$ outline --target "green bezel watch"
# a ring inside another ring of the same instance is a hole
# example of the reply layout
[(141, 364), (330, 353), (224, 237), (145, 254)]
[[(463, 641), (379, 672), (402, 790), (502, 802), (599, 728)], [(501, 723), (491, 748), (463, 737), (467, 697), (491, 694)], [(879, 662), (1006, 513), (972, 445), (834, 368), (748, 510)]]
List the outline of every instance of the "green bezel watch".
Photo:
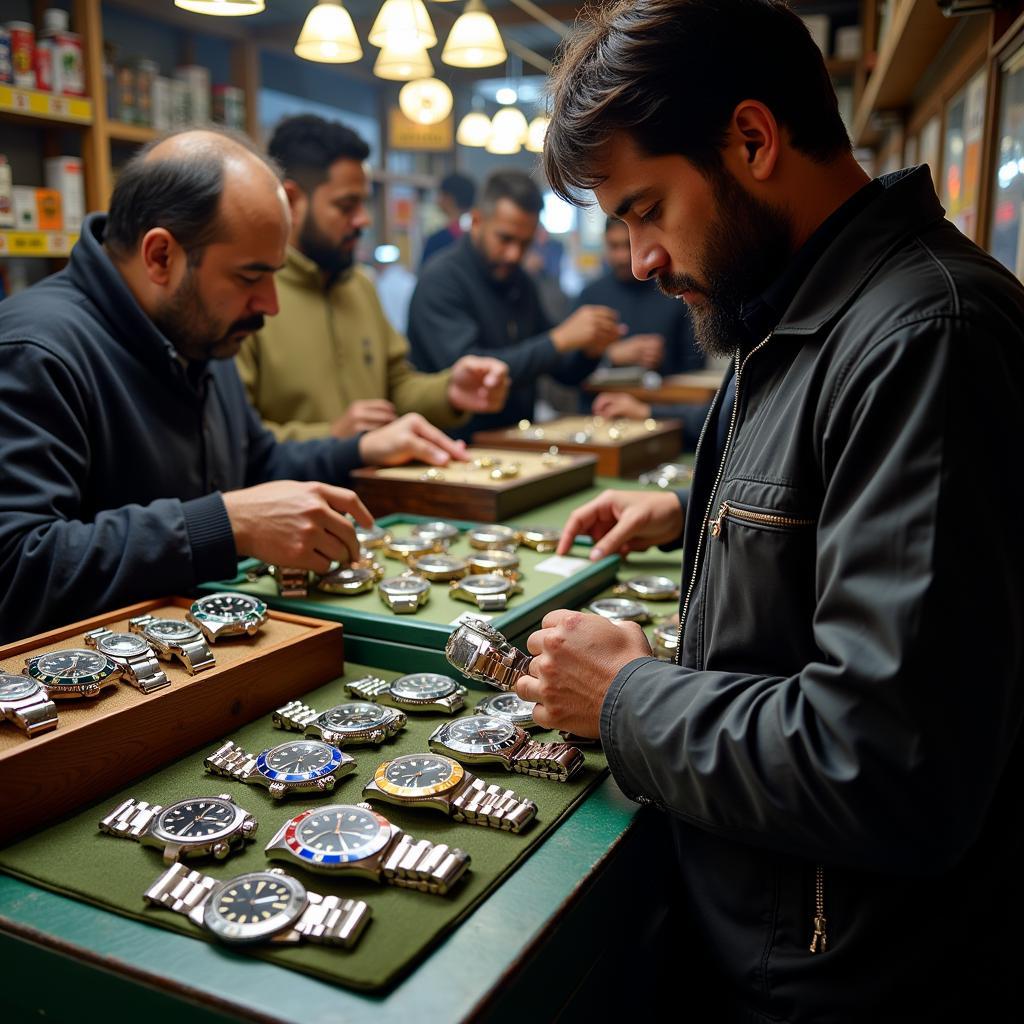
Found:
[(299, 732), (318, 738), (337, 747), (357, 745), (379, 745), (396, 734), (407, 725), (407, 715), (395, 708), (366, 701), (357, 701), (336, 705), (321, 713), (296, 699), (272, 712), (272, 723), (275, 728)]
[(349, 693), (362, 700), (382, 703), (408, 711), (425, 712), (432, 711), (450, 714), (463, 709), (467, 689), (448, 676), (436, 673), (414, 673), (401, 676), (389, 682), (379, 677), (367, 676), (345, 684)]
[(40, 684), (50, 699), (84, 699), (96, 697), (105, 687), (115, 685), (122, 675), (123, 669), (106, 655), (97, 651), (81, 648), (71, 648), (52, 651), (28, 658), (23, 672)]
[(204, 596), (193, 602), (186, 614), (187, 619), (201, 629), (209, 642), (213, 643), (221, 638), (240, 635), (253, 636), (266, 621), (268, 613), (267, 605), (263, 601), (246, 594), (223, 592)]

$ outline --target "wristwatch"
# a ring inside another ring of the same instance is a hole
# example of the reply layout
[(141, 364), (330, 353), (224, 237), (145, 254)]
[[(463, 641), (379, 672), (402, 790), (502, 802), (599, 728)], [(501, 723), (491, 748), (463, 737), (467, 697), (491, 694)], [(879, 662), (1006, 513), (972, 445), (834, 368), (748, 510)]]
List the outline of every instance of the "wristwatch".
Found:
[(227, 592), (204, 596), (192, 603), (185, 617), (201, 629), (212, 644), (222, 637), (238, 635), (254, 636), (267, 619), (267, 607), (265, 603), (249, 595)]
[(257, 756), (251, 755), (231, 741), (226, 742), (203, 761), (207, 772), (236, 779), (246, 783), (265, 786), (272, 798), (279, 799), (292, 794), (309, 792), (320, 793), (333, 790), (339, 779), (355, 770), (356, 760), (333, 745), (320, 741), (304, 739), (286, 742), (264, 750)]
[(447, 542), (439, 539), (429, 539), (417, 536), (398, 537), (392, 536), (383, 544), (383, 554), (388, 558), (405, 562), (413, 557), (433, 552), (439, 553), (447, 550)]
[(656, 575), (642, 575), (624, 581), (613, 588), (613, 592), (647, 600), (678, 600), (680, 595), (678, 583), (667, 577)]
[(674, 662), (679, 643), (679, 622), (673, 619), (667, 619), (656, 625), (652, 632), (654, 642), (653, 647), (655, 655), (658, 659)]
[(524, 729), (539, 728), (533, 717), (533, 713), (536, 706), (535, 702), (525, 701), (513, 692), (501, 692), (487, 695), (478, 702), (474, 710), (476, 714), (495, 716), (503, 718)]
[(222, 882), (176, 862), (143, 895), (147, 902), (187, 916), (194, 923), (228, 945), (244, 945), (268, 941), (281, 944), (293, 944), (304, 940), (322, 944), (350, 948), (358, 941), (371, 916), (370, 908), (364, 901), (321, 895), (308, 890), (296, 879), (277, 869), (246, 873)]
[(472, 528), (467, 535), (470, 545), (474, 548), (482, 550), (492, 548), (506, 548), (513, 549), (518, 546), (520, 538), (518, 532), (510, 527), (496, 524), (483, 525)]
[(451, 714), (462, 709), (467, 689), (448, 676), (435, 673), (414, 673), (399, 677), (390, 682), (379, 677), (367, 676), (345, 684), (348, 692), (359, 699), (382, 703), (411, 711), (433, 711)]
[(122, 668), (106, 655), (92, 650), (77, 648), (56, 650), (28, 658), (23, 672), (41, 685), (49, 699), (95, 698), (105, 687), (115, 685), (122, 674)]
[(0, 714), (10, 721), (30, 738), (56, 728), (58, 724), (58, 717), (56, 705), (49, 697), (40, 682), (22, 675), (0, 673)]
[(461, 578), (471, 571), (471, 562), (464, 558), (445, 553), (427, 553), (427, 554), (411, 557), (408, 564), (414, 573), (430, 581), (448, 581)]
[(146, 694), (170, 685), (170, 681), (160, 666), (156, 655), (149, 643), (142, 636), (129, 632), (114, 632), (104, 626), (84, 633), (85, 643), (105, 655), (122, 669), (122, 678)]
[(285, 822), (264, 850), (269, 859), (297, 861), (309, 871), (344, 877), (349, 875), (439, 895), (446, 894), (464, 874), (470, 862), (470, 856), (462, 850), (424, 840), (417, 841), (366, 804), (346, 805), (340, 804), (307, 810)]
[(662, 489), (677, 488), (693, 479), (692, 466), (681, 464), (664, 463), (658, 466), (653, 470), (640, 474), (638, 478), (639, 483), (646, 485), (655, 485)]
[(414, 525), (410, 531), (412, 536), (431, 541), (441, 541), (448, 544), (458, 538), (460, 532), (457, 527), (445, 521), (438, 520)]
[(652, 620), (648, 609), (643, 603), (629, 598), (617, 597), (597, 599), (589, 605), (587, 610), (608, 619), (615, 621), (628, 621), (645, 624)]
[(429, 736), (428, 745), (432, 751), (473, 763), (499, 763), (508, 770), (527, 775), (564, 782), (570, 780), (582, 767), (585, 757), (578, 748), (565, 743), (538, 743), (532, 740), (525, 731), (510, 721), (496, 716), (473, 715), (442, 724)]
[(539, 553), (549, 553), (555, 551), (562, 533), (556, 529), (537, 527), (524, 527), (519, 530), (520, 543), (535, 550)]
[(450, 664), (468, 677), (506, 691), (512, 690), (519, 677), (528, 673), (531, 658), (511, 645), (502, 634), (482, 620), (470, 618), (452, 632), (446, 644), (445, 655)]
[(384, 762), (378, 767), (371, 782), (364, 787), (363, 796), (367, 799), (379, 799), (402, 807), (430, 807), (446, 812), (453, 820), (517, 833), (537, 815), (536, 803), (494, 784), (489, 785), (470, 773), (457, 760), (435, 753), (412, 753)]
[(468, 564), (470, 573), (478, 575), (502, 575), (512, 579), (519, 579), (520, 575), (518, 571), (520, 563), (518, 556), (511, 550), (499, 548), (482, 550), (470, 557)]
[(310, 574), (308, 570), (294, 567), (285, 567), (272, 564), (269, 568), (269, 573), (275, 580), (279, 597), (307, 597), (308, 593)]
[(227, 858), (234, 848), (241, 848), (257, 829), (256, 818), (236, 804), (230, 795), (222, 794), (215, 797), (195, 797), (182, 800), (165, 807), (129, 798), (122, 802), (99, 822), (100, 831), (113, 836), (131, 839), (161, 850), (165, 862), (172, 863), (182, 859), (210, 855), (219, 860)]
[(189, 674), (193, 675), (202, 670), (214, 667), (215, 658), (201, 630), (197, 626), (183, 620), (156, 618), (150, 614), (129, 619), (129, 631), (140, 635), (148, 641), (161, 659), (168, 660), (174, 655), (181, 661)]
[(429, 601), (430, 593), (430, 583), (423, 578), (413, 575), (402, 575), (383, 580), (378, 584), (378, 594), (382, 602), (395, 614), (407, 614), (414, 613)]
[(315, 586), (319, 590), (329, 593), (350, 596), (372, 590), (374, 585), (383, 576), (384, 568), (374, 562), (366, 564), (333, 567), (330, 572), (316, 578)]
[(321, 713), (297, 700), (293, 700), (272, 713), (272, 723), (275, 728), (301, 732), (338, 747), (363, 744), (377, 745), (392, 737), (407, 725), (407, 717), (402, 711), (368, 702), (351, 702), (337, 705)]
[(504, 575), (490, 574), (471, 575), (460, 580), (453, 580), (449, 585), (451, 597), (474, 603), (484, 612), (505, 611), (510, 597), (523, 592), (522, 586), (516, 581)]
[(382, 527), (375, 525), (369, 528), (356, 525), (355, 530), (356, 539), (359, 543), (361, 548), (367, 551), (372, 551), (381, 548), (386, 542), (390, 538), (390, 534)]

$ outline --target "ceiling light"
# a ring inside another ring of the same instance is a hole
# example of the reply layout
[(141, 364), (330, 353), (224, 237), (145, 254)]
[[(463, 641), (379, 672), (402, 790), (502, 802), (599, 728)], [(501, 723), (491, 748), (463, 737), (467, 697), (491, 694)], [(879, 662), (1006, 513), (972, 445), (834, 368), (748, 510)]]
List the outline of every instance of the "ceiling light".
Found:
[(390, 42), (397, 42), (406, 39), (421, 46), (430, 47), (435, 46), (438, 40), (429, 16), (422, 0), (385, 0), (370, 30), (368, 38), (369, 43), (382, 48)]
[(428, 78), (407, 82), (402, 88), (399, 94), (399, 106), (403, 114), (412, 121), (424, 125), (433, 125), (444, 121), (451, 112), (453, 105), (453, 96), (449, 87), (443, 82), (435, 78)]
[(470, 68), (488, 67), (501, 63), (506, 59), (507, 54), (496, 24), (481, 0), (468, 0), (465, 9), (453, 26), (442, 53), (442, 61), (452, 66)]
[(518, 97), (516, 90), (508, 86), (502, 86), (496, 92), (495, 97), (498, 103), (504, 105), (508, 105), (513, 104), (517, 101)]
[(524, 115), (516, 107), (503, 107), (494, 116), (491, 123), (491, 132), (485, 147), (487, 152), (504, 155), (518, 153), (527, 136), (528, 126)]
[(362, 57), (362, 50), (350, 15), (339, 0), (321, 0), (309, 13), (294, 48), (297, 56), (312, 61), (330, 63), (347, 63), (357, 61)]
[(485, 147), (491, 132), (491, 120), (483, 113), (476, 110), (465, 115), (459, 125), (456, 136), (456, 141), (462, 145), (472, 147)]
[(414, 46), (411, 41), (407, 43), (389, 43), (380, 50), (373, 67), (373, 73), (379, 77), (396, 81), (409, 81), (415, 79), (432, 77), (434, 70), (433, 65), (426, 48), (422, 45)]
[(195, 13), (217, 16), (243, 16), (261, 13), (265, 8), (265, 0), (175, 0), (175, 6), (183, 10)]
[(545, 115), (541, 115), (534, 118), (528, 125), (527, 138), (525, 147), (528, 151), (538, 153), (543, 152), (544, 141), (550, 122), (550, 118)]

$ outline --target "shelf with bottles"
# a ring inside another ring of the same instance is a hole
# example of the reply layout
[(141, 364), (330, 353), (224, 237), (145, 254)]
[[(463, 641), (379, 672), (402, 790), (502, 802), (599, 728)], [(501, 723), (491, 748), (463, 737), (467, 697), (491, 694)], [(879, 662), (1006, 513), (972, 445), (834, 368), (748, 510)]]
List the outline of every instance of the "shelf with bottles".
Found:
[(0, 85), (0, 116), (29, 121), (47, 121), (72, 126), (87, 126), (93, 123), (93, 104), (88, 97), (81, 96), (59, 95), (34, 89), (22, 88), (4, 83)]

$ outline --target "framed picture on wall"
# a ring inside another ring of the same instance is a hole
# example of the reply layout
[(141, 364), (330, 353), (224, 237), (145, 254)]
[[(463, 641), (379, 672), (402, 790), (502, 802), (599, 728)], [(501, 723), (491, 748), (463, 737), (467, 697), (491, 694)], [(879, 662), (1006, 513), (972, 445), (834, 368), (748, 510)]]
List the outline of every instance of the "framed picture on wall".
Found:
[(982, 67), (950, 101), (946, 110), (946, 129), (943, 149), (942, 200), (948, 218), (969, 238), (976, 239), (979, 234), (978, 218), (987, 72)]
[(1024, 221), (1024, 44), (1003, 63), (1000, 70), (997, 142), (991, 208), (990, 233), (990, 250), (997, 259), (1024, 281), (1024, 233), (1021, 229)]

